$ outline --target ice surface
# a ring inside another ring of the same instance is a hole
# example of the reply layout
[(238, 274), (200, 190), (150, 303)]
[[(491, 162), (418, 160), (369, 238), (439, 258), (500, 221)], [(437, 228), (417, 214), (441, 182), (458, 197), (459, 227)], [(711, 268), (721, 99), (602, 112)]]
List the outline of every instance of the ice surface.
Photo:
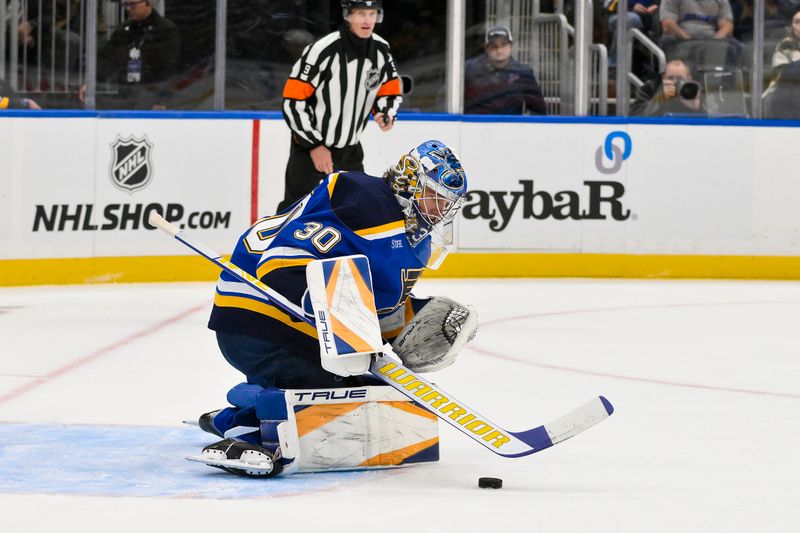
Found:
[[(241, 479), (183, 459), (214, 439), (180, 421), (224, 405), (225, 392), (242, 377), (225, 363), (206, 324), (213, 288), (211, 283), (0, 288), (0, 532), (100, 532), (272, 530), (470, 532), (510, 528), (520, 532), (798, 532), (797, 481), (800, 476), (800, 327), (800, 283), (782, 282), (587, 280), (422, 280), (416, 293), (444, 294), (477, 307), (481, 319), (478, 335), (453, 366), (431, 376), (441, 387), (512, 431), (547, 422), (597, 395), (606, 395), (616, 408), (614, 416), (582, 434), (541, 453), (521, 459), (500, 459), (442, 423), (441, 462), (431, 465), (363, 473), (307, 474), (269, 480)], [(502, 490), (478, 489), (480, 476), (502, 477)]]

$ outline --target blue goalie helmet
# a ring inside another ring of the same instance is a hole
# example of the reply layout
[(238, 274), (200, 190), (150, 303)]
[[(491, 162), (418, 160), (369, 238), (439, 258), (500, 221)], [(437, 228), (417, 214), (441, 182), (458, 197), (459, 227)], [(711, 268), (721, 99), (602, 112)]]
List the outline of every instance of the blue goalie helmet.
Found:
[(428, 140), (401, 157), (400, 161), (385, 174), (385, 178), (393, 190), (405, 214), (406, 234), (420, 261), (428, 267), (434, 269), (438, 268), (453, 245), (453, 222), (464, 202), (467, 191), (467, 176), (457, 156), (442, 141)]

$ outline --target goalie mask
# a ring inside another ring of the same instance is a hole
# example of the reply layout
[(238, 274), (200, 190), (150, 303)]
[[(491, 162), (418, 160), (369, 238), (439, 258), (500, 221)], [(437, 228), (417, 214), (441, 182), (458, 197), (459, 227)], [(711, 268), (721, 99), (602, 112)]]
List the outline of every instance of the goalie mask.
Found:
[(467, 190), (467, 178), (458, 158), (443, 142), (431, 140), (421, 144), (402, 157), (396, 165), (388, 170), (384, 177), (393, 190), (405, 214), (406, 235), (420, 261), (429, 268), (435, 269), (439, 267), (453, 244), (453, 222), (464, 201)]

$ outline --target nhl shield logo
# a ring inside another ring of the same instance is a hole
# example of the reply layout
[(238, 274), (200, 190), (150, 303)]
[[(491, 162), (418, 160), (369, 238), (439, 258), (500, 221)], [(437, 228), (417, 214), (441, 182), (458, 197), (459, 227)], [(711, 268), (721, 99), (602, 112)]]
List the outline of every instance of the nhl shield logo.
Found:
[(376, 69), (369, 69), (366, 74), (365, 85), (366, 89), (370, 91), (378, 87), (380, 78), (380, 71)]
[(152, 177), (152, 165), (150, 157), (152, 146), (145, 135), (142, 139), (131, 137), (122, 139), (119, 135), (116, 140), (111, 146), (112, 152), (111, 175), (112, 183), (118, 188), (131, 192), (141, 189), (148, 185)]

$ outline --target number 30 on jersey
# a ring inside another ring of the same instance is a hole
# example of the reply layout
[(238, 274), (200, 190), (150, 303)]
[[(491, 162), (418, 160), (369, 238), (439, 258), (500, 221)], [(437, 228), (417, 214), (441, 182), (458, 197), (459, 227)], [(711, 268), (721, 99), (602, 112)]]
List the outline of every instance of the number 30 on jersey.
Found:
[[(249, 252), (261, 254), (268, 248), (274, 238), (284, 227), (293, 213), (288, 213), (261, 219), (254, 224), (244, 240)], [(304, 223), (305, 227), (294, 232), (293, 236), (298, 240), (310, 240), (311, 244), (322, 254), (329, 252), (342, 238), (341, 232), (332, 227), (327, 227), (317, 222), (310, 221)]]

